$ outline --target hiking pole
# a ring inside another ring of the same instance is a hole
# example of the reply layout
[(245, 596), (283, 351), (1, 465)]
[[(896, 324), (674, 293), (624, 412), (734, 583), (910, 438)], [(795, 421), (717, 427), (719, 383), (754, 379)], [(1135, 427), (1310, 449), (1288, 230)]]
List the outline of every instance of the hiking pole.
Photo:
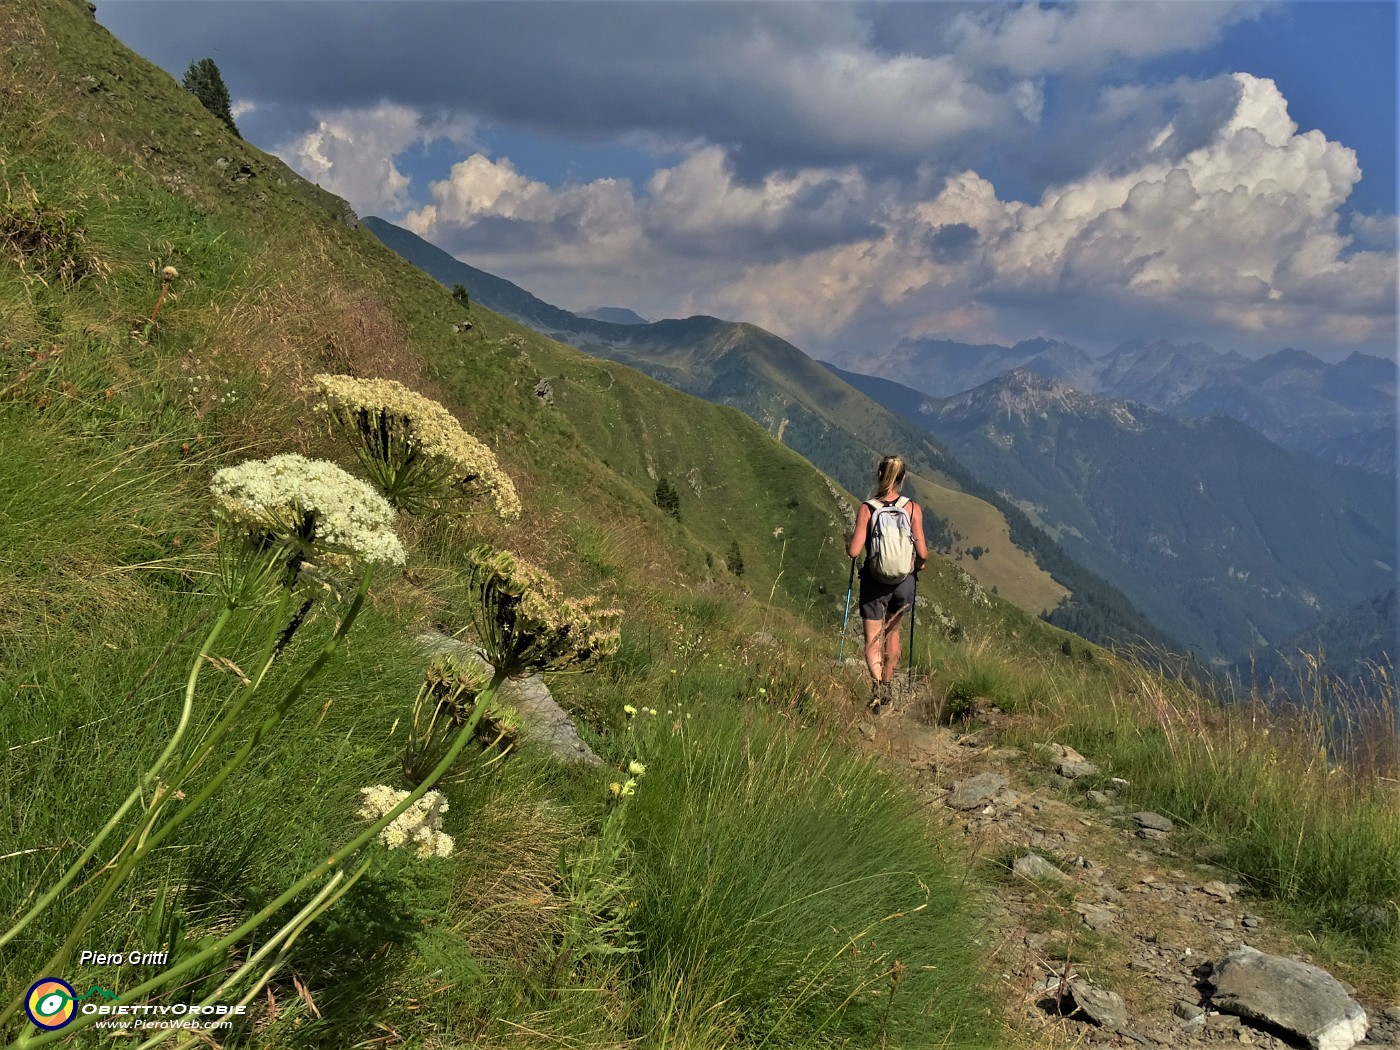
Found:
[(848, 624), (851, 600), (855, 572), (856, 560), (853, 556), (851, 560), (850, 575), (848, 581), (848, 588), (845, 601), (845, 608), (840, 643), (838, 650), (838, 665), (843, 664), (844, 641)]
[(914, 586), (910, 609), (910, 632), (908, 662), (907, 679), (908, 687), (912, 690), (912, 684), (914, 664), (914, 647), (917, 599), (918, 570), (914, 574)]

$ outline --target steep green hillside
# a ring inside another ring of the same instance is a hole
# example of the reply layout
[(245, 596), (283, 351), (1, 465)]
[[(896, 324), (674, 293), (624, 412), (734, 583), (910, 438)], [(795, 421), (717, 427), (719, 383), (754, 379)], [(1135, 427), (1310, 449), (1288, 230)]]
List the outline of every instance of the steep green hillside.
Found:
[[(469, 550), (482, 540), (511, 548), (553, 572), (567, 595), (595, 594), (623, 611), (620, 651), (603, 670), (549, 680), (604, 767), (560, 770), (533, 747), (511, 745), (509, 713), (445, 781), (452, 855), (422, 861), (357, 846), (370, 865), (257, 992), (254, 1019), (225, 1045), (344, 1048), (383, 1036), (440, 1046), (555, 1045), (582, 1037), (643, 1045), (811, 1045), (816, 1030), (832, 1045), (991, 1046), (986, 1012), (973, 1005), (975, 924), (909, 789), (833, 743), (853, 684), (831, 666), (846, 576), (844, 494), (748, 419), (474, 309), (469, 334), (449, 293), (360, 230), (343, 205), (227, 131), (167, 77), (118, 46), (80, 4), (28, 2), (0, 10), (0, 615), (0, 855), (0, 1044), (17, 1037), (25, 989), (45, 974), (143, 1000), (156, 972), (118, 973), (76, 952), (170, 952), (170, 964), (196, 967), (153, 1002), (222, 996), (220, 983), (271, 961), (253, 948), (315, 910), (313, 876), (363, 828), (361, 787), (413, 785), (407, 733), (426, 658), (414, 636), (428, 627), (454, 631), (470, 623)], [(281, 604), (222, 615), (209, 478), (220, 467), (291, 451), (357, 465), (312, 405), (311, 378), (325, 371), (392, 378), (436, 399), (499, 454), (525, 505), (520, 521), (399, 515), (408, 565), (380, 572), (360, 605), (331, 578), (298, 613)], [(1057, 637), (940, 563), (924, 576), (923, 593), (964, 629), (1009, 623), (1049, 650)], [(725, 858), (724, 869), (696, 869), (705, 897), (685, 901), (690, 927), (671, 924), (671, 851)], [(888, 986), (892, 962), (921, 953), (953, 961), (954, 982), (913, 972), (894, 1011), (863, 989)], [(673, 798), (708, 813), (706, 842), (671, 842)], [(638, 760), (650, 767), (635, 796), (608, 789)], [(837, 913), (796, 906), (850, 885)], [(674, 516), (654, 500), (663, 478), (680, 495)], [(812, 827), (838, 834), (849, 850), (833, 857)], [(777, 940), (764, 916), (801, 912)]]

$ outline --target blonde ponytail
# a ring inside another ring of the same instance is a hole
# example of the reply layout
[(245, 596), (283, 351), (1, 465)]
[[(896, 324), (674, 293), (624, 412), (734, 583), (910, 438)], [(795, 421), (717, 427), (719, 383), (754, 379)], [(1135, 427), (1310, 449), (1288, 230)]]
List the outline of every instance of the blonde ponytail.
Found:
[(900, 456), (886, 456), (879, 463), (876, 474), (876, 486), (875, 497), (882, 497), (888, 492), (899, 487), (904, 480), (906, 472), (906, 464)]

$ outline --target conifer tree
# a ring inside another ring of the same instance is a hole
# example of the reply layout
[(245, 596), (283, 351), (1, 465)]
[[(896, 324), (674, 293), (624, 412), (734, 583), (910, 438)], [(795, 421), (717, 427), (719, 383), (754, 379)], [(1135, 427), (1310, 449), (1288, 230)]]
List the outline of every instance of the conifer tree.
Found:
[(736, 538), (726, 553), (725, 558), (728, 569), (736, 576), (743, 576), (745, 567), (742, 555)]
[(679, 493), (669, 479), (663, 476), (658, 482), (654, 496), (654, 503), (666, 513), (680, 521), (680, 500)]
[(196, 96), (205, 109), (220, 119), (236, 137), (241, 137), (232, 116), (230, 96), (215, 62), (207, 57), (190, 64), (183, 79), (183, 86)]

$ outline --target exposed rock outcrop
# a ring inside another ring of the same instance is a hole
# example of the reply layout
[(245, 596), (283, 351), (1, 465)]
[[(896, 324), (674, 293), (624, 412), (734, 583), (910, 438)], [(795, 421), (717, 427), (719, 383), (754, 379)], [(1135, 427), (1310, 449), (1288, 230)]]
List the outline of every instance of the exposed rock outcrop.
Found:
[[(524, 738), (541, 746), (563, 763), (602, 766), (602, 761), (580, 737), (572, 720), (553, 698), (541, 676), (537, 674), (519, 680), (509, 679), (502, 685), (497, 700), (503, 705), (514, 709), (519, 717)], [(490, 670), (490, 666), (479, 650), (436, 631), (419, 634), (418, 641), (434, 655), (451, 654), (471, 660)]]

